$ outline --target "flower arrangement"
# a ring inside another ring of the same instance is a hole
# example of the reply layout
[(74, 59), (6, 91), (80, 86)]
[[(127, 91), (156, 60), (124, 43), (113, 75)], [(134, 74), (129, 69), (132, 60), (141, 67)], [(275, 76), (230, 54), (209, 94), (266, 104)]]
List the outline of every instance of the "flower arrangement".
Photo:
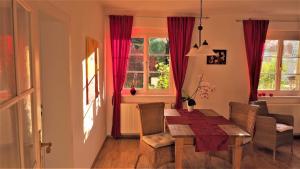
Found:
[(203, 80), (203, 73), (200, 77), (198, 84), (196, 88), (191, 96), (187, 95), (183, 97), (182, 98), (184, 102), (187, 101), (188, 109), (190, 111), (192, 111), (194, 106), (196, 105), (195, 97), (199, 95), (201, 99), (208, 99), (210, 94), (216, 90), (216, 88), (215, 86), (210, 84), (210, 83)]

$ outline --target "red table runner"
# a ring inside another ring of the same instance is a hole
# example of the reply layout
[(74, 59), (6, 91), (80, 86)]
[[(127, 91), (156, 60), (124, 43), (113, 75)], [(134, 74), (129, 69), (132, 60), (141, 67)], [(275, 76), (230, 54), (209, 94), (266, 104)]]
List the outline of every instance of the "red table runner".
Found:
[(202, 151), (216, 151), (227, 150), (228, 148), (229, 137), (222, 129), (218, 127), (218, 125), (229, 124), (233, 124), (228, 120), (226, 119), (222, 116), (207, 116), (202, 113), (198, 110), (195, 110), (191, 112), (189, 112), (186, 110), (177, 110), (180, 114), (182, 116), (167, 116), (166, 119), (168, 124), (179, 124), (190, 125), (191, 128), (195, 135), (195, 139), (196, 149), (197, 152)]

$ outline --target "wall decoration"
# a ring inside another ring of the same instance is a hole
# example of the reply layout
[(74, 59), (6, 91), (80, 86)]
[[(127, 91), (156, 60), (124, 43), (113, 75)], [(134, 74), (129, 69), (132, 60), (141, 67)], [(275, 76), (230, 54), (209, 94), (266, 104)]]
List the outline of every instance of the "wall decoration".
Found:
[(222, 64), (222, 65), (226, 64), (226, 62), (227, 50), (221, 49), (213, 49), (213, 51), (215, 54), (216, 55), (211, 55), (207, 56), (207, 64)]

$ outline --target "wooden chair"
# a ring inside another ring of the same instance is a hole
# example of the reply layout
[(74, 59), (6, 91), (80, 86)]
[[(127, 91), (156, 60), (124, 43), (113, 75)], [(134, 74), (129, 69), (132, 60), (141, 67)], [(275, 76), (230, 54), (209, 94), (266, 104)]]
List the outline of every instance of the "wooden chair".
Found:
[(291, 155), (293, 152), (293, 131), (294, 121), (293, 116), (289, 115), (285, 115), (275, 114), (269, 113), (269, 112), (266, 101), (255, 101), (251, 103), (259, 106), (259, 108), (256, 125), (256, 130), (254, 138), (254, 144), (259, 146), (268, 148), (273, 150), (273, 160), (275, 160), (276, 156), (276, 149), (281, 146), (286, 145), (291, 145)]
[[(247, 155), (251, 155), (252, 158), (255, 158), (253, 144), (252, 140), (253, 136), (256, 117), (257, 112), (258, 110), (258, 106), (254, 106), (242, 103), (235, 102), (231, 102), (229, 103), (230, 111), (230, 116), (229, 120), (236, 124), (238, 126), (242, 129), (248, 132), (251, 136), (252, 137), (248, 137), (244, 138), (243, 143), (243, 156), (241, 157), (245, 157)], [(228, 151), (209, 152), (207, 161), (208, 160), (206, 165), (210, 165), (210, 160), (211, 156), (217, 157), (227, 161), (231, 163), (232, 165), (232, 145), (234, 145), (234, 140), (230, 138), (229, 149)]]
[(174, 153), (175, 147), (174, 138), (168, 133), (164, 132), (164, 109), (165, 103), (149, 103), (147, 104), (139, 104), (138, 106), (140, 114), (140, 122), (141, 126), (140, 137), (140, 153), (136, 162), (135, 167), (136, 168), (140, 158), (142, 155), (146, 155), (153, 168), (157, 168), (160, 166), (169, 162), (174, 162), (175, 158), (175, 151)]

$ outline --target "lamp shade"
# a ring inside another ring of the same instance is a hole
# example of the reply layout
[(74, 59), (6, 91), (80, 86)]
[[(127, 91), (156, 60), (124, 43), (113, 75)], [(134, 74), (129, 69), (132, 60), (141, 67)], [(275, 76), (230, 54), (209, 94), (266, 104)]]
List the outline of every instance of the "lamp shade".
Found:
[(214, 54), (213, 50), (207, 42), (205, 39), (204, 41), (198, 50), (198, 55), (206, 55), (210, 56), (211, 55), (215, 55), (215, 52)]
[(198, 56), (199, 54), (198, 50), (199, 48), (197, 44), (195, 44), (186, 55), (187, 56)]

